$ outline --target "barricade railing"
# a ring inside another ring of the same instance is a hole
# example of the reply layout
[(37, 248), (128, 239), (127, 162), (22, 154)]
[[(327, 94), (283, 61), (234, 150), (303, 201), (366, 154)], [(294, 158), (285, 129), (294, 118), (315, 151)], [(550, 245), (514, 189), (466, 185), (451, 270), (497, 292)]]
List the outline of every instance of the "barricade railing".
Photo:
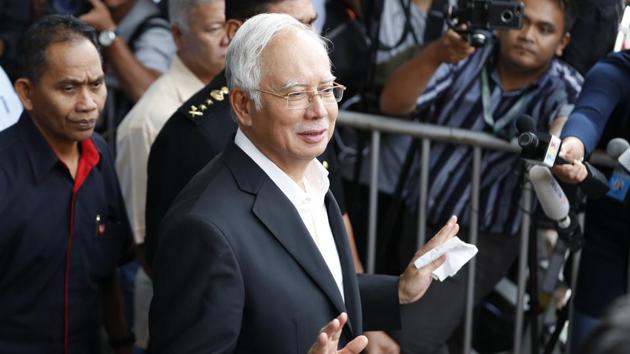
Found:
[[(478, 211), (480, 183), (480, 167), (482, 150), (503, 151), (516, 154), (520, 153), (520, 147), (489, 134), (462, 129), (403, 120), (390, 117), (347, 111), (340, 111), (337, 124), (371, 131), (371, 147), (367, 250), (366, 271), (373, 274), (375, 265), (378, 194), (378, 169), (381, 134), (386, 133), (412, 136), (421, 140), (420, 174), (419, 179), (418, 230), (417, 247), (423, 245), (426, 240), (426, 212), (428, 193), (428, 176), (431, 141), (444, 142), (471, 146), (473, 150), (471, 181), (471, 205), (469, 242), (477, 244), (479, 217)], [(521, 203), (523, 214), (521, 229), (521, 240), (519, 254), (516, 308), (513, 353), (520, 354), (522, 347), (522, 342), (524, 315), (524, 299), (527, 268), (528, 246), (530, 231), (530, 212), (533, 199), (531, 187), (526, 182)], [(472, 346), (472, 333), (474, 298), (475, 257), (469, 262), (464, 329), (464, 353), (470, 353)], [(591, 162), (598, 165), (613, 166), (613, 161), (604, 154), (596, 153), (591, 158)]]

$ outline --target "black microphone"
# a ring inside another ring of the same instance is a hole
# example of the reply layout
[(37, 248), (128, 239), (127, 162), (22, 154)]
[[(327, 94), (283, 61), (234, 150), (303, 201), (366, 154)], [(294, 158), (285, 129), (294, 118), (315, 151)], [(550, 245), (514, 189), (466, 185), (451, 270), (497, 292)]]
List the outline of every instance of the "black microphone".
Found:
[(533, 118), (528, 115), (522, 115), (516, 122), (517, 129), (520, 133), (518, 137), (518, 143), (521, 148), (521, 157), (530, 162), (536, 164), (543, 164), (549, 167), (559, 164), (569, 164), (566, 160), (558, 156), (561, 146), (561, 139), (546, 132), (535, 132), (535, 124)]
[(579, 250), (583, 244), (583, 240), (580, 228), (575, 219), (570, 216), (570, 204), (564, 192), (547, 167), (539, 165), (534, 165), (529, 170), (528, 175), (543, 211), (548, 218), (554, 221), (559, 237), (550, 259), (548, 268), (541, 285), (542, 292), (548, 294), (552, 293), (555, 288), (566, 257), (567, 251), (570, 249), (574, 251)]
[[(523, 115), (515, 122), (520, 134), (518, 138), (518, 142), (521, 147), (521, 157), (532, 164), (541, 164), (551, 168), (555, 165), (570, 164), (570, 163), (558, 155), (562, 145), (561, 139), (548, 133), (542, 132), (534, 132), (535, 128), (535, 124), (533, 118), (528, 115)], [(609, 191), (608, 180), (601, 172), (588, 162), (584, 161), (583, 163), (587, 171), (587, 177), (579, 185), (583, 192), (590, 198), (596, 199), (604, 196)], [(630, 153), (629, 155), (629, 167), (630, 165)]]
[(617, 164), (608, 182), (610, 190), (607, 195), (614, 199), (622, 202), (626, 199), (627, 193), (630, 188), (630, 145), (624, 138), (613, 138), (607, 145), (607, 154), (613, 159), (617, 161)]

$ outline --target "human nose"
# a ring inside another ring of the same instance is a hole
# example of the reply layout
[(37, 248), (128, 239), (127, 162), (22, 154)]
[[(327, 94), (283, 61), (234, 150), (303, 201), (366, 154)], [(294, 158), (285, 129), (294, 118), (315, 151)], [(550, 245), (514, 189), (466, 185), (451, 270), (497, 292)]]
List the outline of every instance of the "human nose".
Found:
[(533, 41), (534, 35), (534, 28), (531, 24), (525, 23), (519, 33), (519, 38), (523, 40), (529, 41)]
[(309, 105), (308, 110), (314, 113), (314, 117), (320, 118), (326, 116), (327, 112), (325, 103), (321, 95), (318, 91), (312, 91), (309, 96)]
[(94, 93), (87, 89), (83, 89), (80, 94), (78, 98), (77, 105), (77, 111), (92, 111), (98, 107), (97, 100)]

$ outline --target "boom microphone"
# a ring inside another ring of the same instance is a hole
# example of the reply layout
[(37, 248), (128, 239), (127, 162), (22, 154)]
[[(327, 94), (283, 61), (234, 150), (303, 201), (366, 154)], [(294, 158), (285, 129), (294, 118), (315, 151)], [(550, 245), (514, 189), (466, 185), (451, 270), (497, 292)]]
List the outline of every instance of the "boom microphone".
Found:
[(547, 167), (539, 165), (533, 165), (529, 171), (529, 179), (533, 186), (541, 206), (546, 216), (556, 222), (559, 237), (550, 259), (548, 268), (541, 285), (541, 289), (543, 293), (550, 294), (555, 288), (561, 270), (567, 255), (569, 248), (576, 250), (581, 247), (581, 233), (577, 223), (570, 216), (570, 207), (569, 202), (564, 192)]
[(541, 206), (546, 216), (557, 223), (559, 228), (566, 228), (570, 226), (571, 222), (569, 215), (570, 205), (568, 200), (564, 192), (547, 167), (539, 165), (533, 165), (529, 171), (529, 179), (533, 186)]

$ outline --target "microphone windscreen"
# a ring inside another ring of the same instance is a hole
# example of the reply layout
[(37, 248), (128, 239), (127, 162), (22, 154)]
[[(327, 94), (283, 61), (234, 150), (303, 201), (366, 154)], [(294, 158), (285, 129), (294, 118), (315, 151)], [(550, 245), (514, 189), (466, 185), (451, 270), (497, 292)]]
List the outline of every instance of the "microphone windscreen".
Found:
[(621, 138), (615, 138), (611, 140), (610, 140), (608, 144), (607, 145), (607, 153), (612, 159), (617, 160), (630, 146), (630, 144), (625, 139)]
[(519, 134), (526, 132), (534, 132), (535, 130), (535, 122), (533, 118), (531, 116), (524, 114), (516, 121), (516, 127)]
[(529, 171), (529, 179), (533, 186), (541, 206), (545, 214), (551, 219), (555, 221), (560, 221), (566, 218), (569, 212), (569, 202), (564, 192), (547, 167), (539, 165), (533, 165)]

